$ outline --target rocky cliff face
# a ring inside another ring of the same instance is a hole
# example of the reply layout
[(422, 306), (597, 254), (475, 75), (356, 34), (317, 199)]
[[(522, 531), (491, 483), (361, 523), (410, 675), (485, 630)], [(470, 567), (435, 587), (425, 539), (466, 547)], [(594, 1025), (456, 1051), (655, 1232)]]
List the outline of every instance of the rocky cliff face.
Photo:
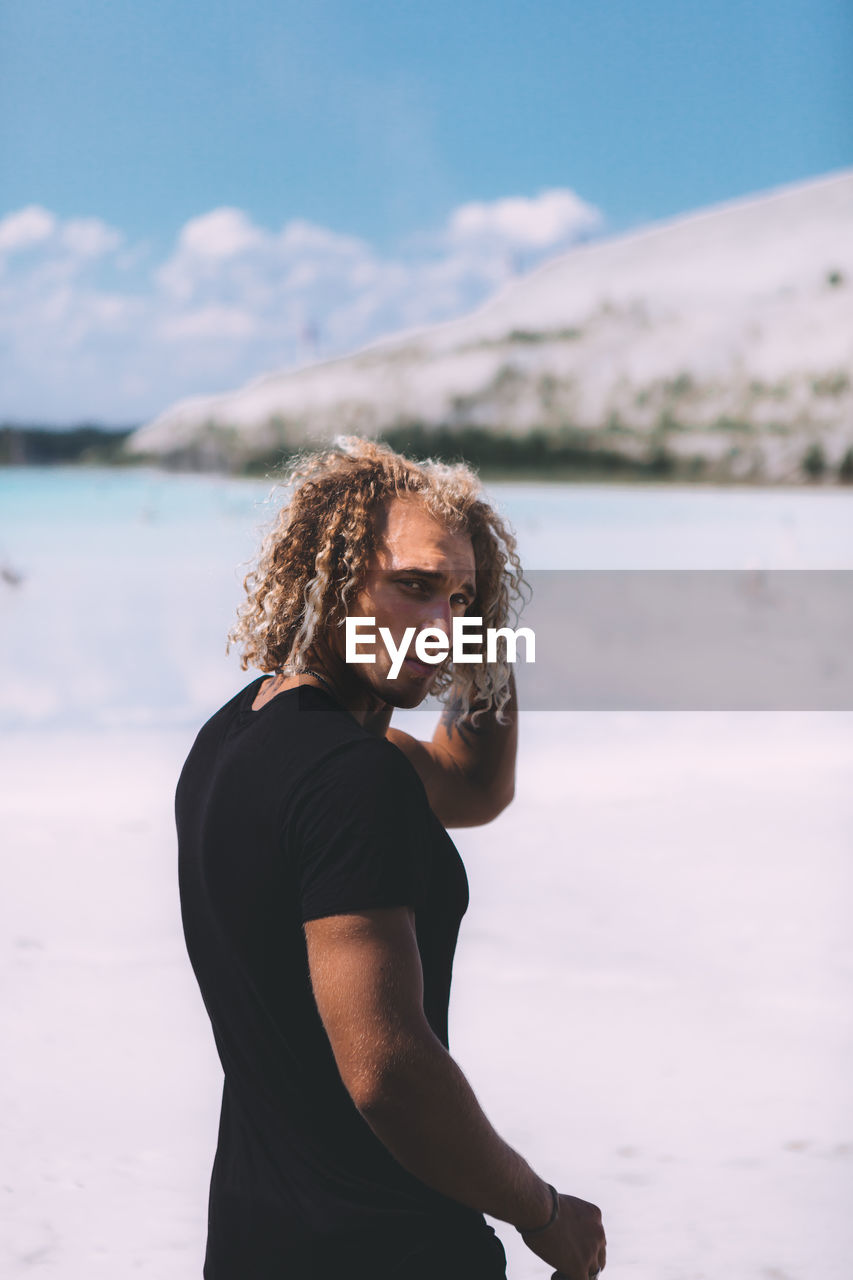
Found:
[(193, 463), (235, 465), (348, 431), (374, 435), (417, 426), (423, 434), (481, 428), (517, 439), (535, 431), (542, 438), (643, 460), (655, 449), (676, 460), (700, 459), (711, 474), (781, 480), (853, 468), (853, 173), (847, 172), (695, 214), (626, 236), (574, 249), (507, 287), (476, 312), (443, 325), (394, 336), (344, 358), (263, 377), (232, 393), (182, 401), (132, 436), (130, 450)]

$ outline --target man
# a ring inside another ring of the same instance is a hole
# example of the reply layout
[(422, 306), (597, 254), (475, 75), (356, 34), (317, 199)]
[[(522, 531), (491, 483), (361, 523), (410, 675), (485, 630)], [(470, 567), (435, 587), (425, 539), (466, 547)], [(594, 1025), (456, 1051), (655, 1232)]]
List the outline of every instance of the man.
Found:
[[(201, 731), (182, 772), (176, 798), (182, 911), (188, 950), (206, 1003), (225, 1075), (219, 1138), (211, 1183), (205, 1280), (392, 1280), (494, 1280), (505, 1275), (506, 1255), (483, 1213), (515, 1225), (534, 1252), (572, 1280), (587, 1280), (605, 1265), (605, 1240), (596, 1206), (555, 1190), (495, 1133), (448, 1049), (447, 1014), (453, 953), (469, 894), (464, 869), (446, 828), (490, 822), (512, 798), (517, 734), (514, 686), (507, 662), (432, 665), (408, 655), (392, 678), (391, 657), (406, 636), (432, 627), (449, 635), (454, 616), (481, 617), (485, 626), (502, 625), (522, 575), (512, 535), (484, 501), (468, 468), (414, 463), (376, 444), (351, 438), (305, 459), (291, 474), (291, 495), (246, 582), (247, 599), (232, 638), (242, 645), (243, 660), (267, 672), (219, 711)], [(416, 707), (432, 689), (449, 701), (433, 740), (422, 743), (389, 725), (394, 707)], [(345, 618), (370, 619), (391, 645), (377, 646), (369, 663), (346, 662)]]

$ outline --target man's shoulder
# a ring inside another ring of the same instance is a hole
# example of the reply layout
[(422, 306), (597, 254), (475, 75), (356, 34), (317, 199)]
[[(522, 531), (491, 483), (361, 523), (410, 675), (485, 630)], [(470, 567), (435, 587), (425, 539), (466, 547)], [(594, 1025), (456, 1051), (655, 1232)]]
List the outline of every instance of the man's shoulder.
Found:
[(215, 766), (223, 742), (227, 739), (231, 726), (238, 721), (244, 701), (253, 697), (251, 690), (261, 682), (256, 680), (239, 691), (204, 722), (196, 734), (182, 768), (177, 787), (178, 796), (188, 789), (192, 789), (199, 779), (209, 774)]
[(379, 786), (399, 790), (421, 792), (423, 788), (419, 775), (403, 752), (388, 739), (372, 734), (356, 725), (357, 732), (342, 734), (336, 741), (327, 743), (326, 748), (315, 762), (313, 773), (315, 778), (335, 779), (346, 783), (349, 791), (363, 786), (373, 793)]
[(250, 707), (256, 693), (262, 682), (263, 677), (256, 677), (247, 685), (243, 686), (221, 706), (209, 716), (199, 731), (199, 737), (208, 733), (238, 717), (245, 707)]
[(388, 739), (371, 732), (322, 691), (310, 686), (289, 690), (268, 701), (258, 712), (251, 709), (260, 680), (256, 680), (242, 689), (209, 718), (199, 732), (184, 768), (184, 775), (209, 778), (244, 774), (247, 768), (270, 789), (269, 795), (287, 808), (307, 802), (325, 804), (341, 812), (385, 801), (419, 806), (428, 803), (419, 774), (403, 752)]
[(428, 799), (420, 777), (406, 756), (390, 741), (369, 732), (353, 721), (352, 729), (343, 733), (335, 740), (329, 740), (313, 758), (302, 760), (283, 786), (284, 814), (288, 819), (311, 813), (312, 821), (337, 822), (376, 821), (380, 815), (395, 814), (398, 821), (417, 824), (426, 819), (429, 811)]

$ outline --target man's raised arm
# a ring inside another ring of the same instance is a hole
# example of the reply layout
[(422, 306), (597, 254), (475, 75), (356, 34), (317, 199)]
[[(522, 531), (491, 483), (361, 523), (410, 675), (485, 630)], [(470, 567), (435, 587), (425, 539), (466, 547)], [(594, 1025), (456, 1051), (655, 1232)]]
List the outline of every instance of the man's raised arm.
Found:
[(430, 742), (422, 741), (394, 727), (389, 727), (385, 736), (407, 755), (423, 781), (432, 809), (445, 827), (465, 827), (485, 824), (493, 820), (512, 800), (514, 793), (518, 730), (518, 709), (514, 673), (510, 675), (510, 699), (504, 711), (507, 723), (499, 724), (493, 711), (482, 714), (474, 724), (470, 715), (457, 724), (458, 702), (449, 702)]

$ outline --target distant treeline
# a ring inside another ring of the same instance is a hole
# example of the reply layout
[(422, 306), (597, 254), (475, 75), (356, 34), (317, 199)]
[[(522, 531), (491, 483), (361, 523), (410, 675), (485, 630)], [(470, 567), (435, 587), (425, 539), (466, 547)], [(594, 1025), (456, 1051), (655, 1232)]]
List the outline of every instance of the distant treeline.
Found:
[[(676, 459), (661, 448), (652, 448), (643, 458), (635, 459), (622, 452), (597, 444), (589, 434), (556, 435), (540, 429), (518, 436), (495, 433), (480, 427), (428, 427), (413, 423), (383, 432), (378, 439), (413, 458), (429, 457), (448, 462), (462, 461), (487, 474), (510, 476), (520, 474), (544, 476), (552, 474), (609, 475), (663, 477), (675, 471)], [(66, 429), (6, 424), (0, 427), (0, 465), (102, 464), (123, 465), (144, 460), (125, 454), (122, 447), (133, 429), (111, 429), (89, 423)], [(248, 475), (264, 475), (286, 464), (297, 451), (280, 450), (248, 458), (229, 457), (224, 446), (215, 468)], [(201, 446), (186, 445), (179, 455), (159, 459), (152, 455), (143, 461), (181, 470), (209, 470), (211, 461), (206, 442)]]
[(68, 429), (0, 424), (0, 465), (44, 465), (77, 463), (84, 464), (109, 464), (118, 461), (123, 444), (134, 428), (111, 429), (91, 424), (83, 424)]
[[(550, 479), (562, 481), (659, 481), (752, 484), (773, 483), (758, 463), (745, 473), (733, 466), (741, 451), (736, 444), (724, 457), (713, 459), (699, 453), (686, 454), (667, 447), (666, 432), (653, 431), (643, 440), (635, 439), (631, 450), (613, 445), (606, 429), (598, 431), (573, 428), (535, 429), (519, 436), (476, 427), (429, 427), (414, 422), (387, 430), (376, 437), (396, 450), (416, 459), (429, 457), (446, 462), (466, 462), (488, 479)], [(785, 476), (785, 482), (830, 482), (853, 483), (853, 445), (836, 465), (829, 462), (819, 441), (805, 448), (797, 471)], [(300, 451), (283, 449), (232, 463), (223, 458), (222, 467), (238, 474), (270, 476), (283, 468)], [(211, 464), (193, 456), (192, 445), (172, 465), (203, 469)]]
[[(665, 433), (654, 432), (630, 450), (613, 446), (608, 432), (583, 431), (569, 427), (554, 430), (536, 429), (519, 436), (476, 427), (428, 427), (414, 422), (384, 431), (378, 438), (409, 457), (468, 463), (486, 478), (578, 480), (659, 480), (737, 483), (729, 458), (713, 460), (699, 455), (683, 455), (668, 448)], [(7, 424), (0, 426), (0, 466), (65, 464), (114, 465), (146, 464), (181, 471), (212, 471), (249, 476), (268, 476), (278, 472), (302, 450), (285, 448), (248, 456), (238, 429), (218, 429), (168, 455), (129, 455), (122, 447), (134, 428), (114, 429), (86, 423), (66, 430)], [(817, 440), (805, 448), (797, 474), (786, 477), (790, 481), (853, 483), (853, 444), (838, 463), (830, 463)], [(739, 482), (768, 482), (759, 468)]]
[[(577, 432), (557, 434), (543, 430), (535, 430), (519, 436), (496, 433), (477, 427), (429, 427), (413, 424), (386, 430), (376, 438), (409, 457), (420, 459), (428, 457), (445, 462), (465, 462), (484, 475), (499, 478), (525, 477), (570, 479), (615, 478), (637, 478), (694, 477), (705, 465), (700, 458), (686, 463), (657, 444), (652, 444), (642, 458), (636, 458), (597, 442), (590, 433)], [(249, 459), (239, 469), (249, 475), (267, 475), (286, 465), (295, 454), (285, 450)]]
[(643, 457), (635, 458), (597, 441), (591, 433), (564, 431), (558, 433), (535, 429), (520, 436), (497, 433), (478, 427), (446, 428), (428, 428), (415, 424), (386, 431), (379, 437), (394, 449), (414, 457), (429, 457), (448, 462), (463, 461), (484, 473), (514, 475), (525, 472), (545, 476), (554, 472), (595, 475), (651, 477), (659, 478), (675, 472), (678, 459), (661, 446), (653, 445)]

